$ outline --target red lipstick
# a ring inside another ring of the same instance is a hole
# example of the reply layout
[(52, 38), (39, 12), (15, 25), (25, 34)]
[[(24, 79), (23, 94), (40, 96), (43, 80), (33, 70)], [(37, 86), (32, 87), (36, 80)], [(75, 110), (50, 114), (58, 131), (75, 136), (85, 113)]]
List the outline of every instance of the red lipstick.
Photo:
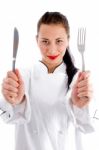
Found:
[(53, 60), (57, 58), (59, 55), (54, 55), (56, 56), (46, 56), (49, 58)]

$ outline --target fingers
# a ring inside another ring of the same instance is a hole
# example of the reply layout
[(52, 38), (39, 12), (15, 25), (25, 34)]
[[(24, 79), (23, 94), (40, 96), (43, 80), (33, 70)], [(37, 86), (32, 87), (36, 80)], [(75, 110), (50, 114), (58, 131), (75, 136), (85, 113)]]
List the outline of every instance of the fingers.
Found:
[(78, 81), (79, 81), (89, 78), (91, 74), (90, 71), (85, 71), (87, 72), (80, 72), (78, 76)]
[(4, 91), (5, 90), (10, 91), (15, 93), (16, 92), (17, 94), (18, 90), (19, 83), (18, 82), (18, 78), (14, 72), (10, 71), (7, 73), (7, 77), (3, 80), (2, 86)]
[(76, 95), (80, 98), (85, 97), (89, 98), (88, 99), (92, 97), (92, 92), (88, 91), (82, 91), (84, 92), (80, 92)]
[[(20, 73), (18, 69), (16, 69), (14, 73), (13, 71), (8, 71), (7, 76), (8, 79), (12, 79), (14, 81), (18, 82), (22, 82), (23, 81)], [(12, 82), (12, 81), (11, 80), (11, 82)]]
[(77, 87), (80, 87), (89, 85), (90, 87), (91, 83), (90, 76), (91, 76), (90, 71), (85, 71), (87, 72), (80, 72), (78, 76), (77, 82), (76, 86), (77, 84)]
[(6, 99), (11, 103), (13, 103), (11, 104), (15, 103), (15, 101), (19, 100), (21, 103), (21, 100), (24, 94), (24, 86), (22, 78), (18, 70), (18, 69), (14, 71), (16, 72), (9, 71), (8, 73), (7, 71), (7, 76), (6, 77), (3, 81), (2, 86), (2, 92), (5, 98)]
[(83, 80), (82, 80), (77, 83), (77, 87), (79, 88), (84, 86), (89, 87), (91, 84), (89, 79), (85, 79)]
[(82, 86), (77, 88), (77, 93), (79, 93), (85, 91), (93, 91), (92, 88), (91, 84), (90, 86)]
[(93, 94), (93, 90), (92, 85), (90, 81), (90, 73), (88, 70), (87, 72), (83, 72), (79, 74), (77, 85), (77, 96), (80, 98), (84, 97), (82, 98), (87, 97), (89, 100), (91, 98)]
[(19, 84), (20, 83), (23, 83), (23, 80), (21, 75), (18, 69), (16, 69), (15, 72), (18, 79)]
[(8, 84), (10, 88), (12, 85), (12, 87), (16, 87), (16, 89), (19, 85), (19, 83), (14, 80), (10, 78), (5, 78), (3, 81), (3, 86), (8, 89), (7, 85), (8, 87)]
[(17, 97), (17, 93), (15, 92), (14, 92), (7, 90), (3, 89), (4, 96), (5, 95), (11, 97), (15, 97), (13, 98)]
[(17, 93), (7, 90), (6, 91), (3, 87), (2, 89), (2, 92), (6, 100), (12, 104), (16, 103), (15, 102), (15, 98), (17, 97)]
[(19, 80), (17, 75), (13, 72), (12, 71), (8, 71), (7, 73), (7, 77), (5, 78), (10, 78), (14, 80), (14, 81), (18, 81)]
[(18, 89), (19, 89), (18, 93), (20, 96), (23, 90), (24, 92), (24, 84), (21, 74), (20, 74), (18, 69), (16, 69), (15, 72), (18, 77), (19, 81), (18, 79), (19, 86)]
[(3, 86), (3, 88), (6, 90), (14, 92), (16, 92), (17, 94), (18, 90), (17, 85), (16, 87), (9, 84), (6, 84), (4, 81)]

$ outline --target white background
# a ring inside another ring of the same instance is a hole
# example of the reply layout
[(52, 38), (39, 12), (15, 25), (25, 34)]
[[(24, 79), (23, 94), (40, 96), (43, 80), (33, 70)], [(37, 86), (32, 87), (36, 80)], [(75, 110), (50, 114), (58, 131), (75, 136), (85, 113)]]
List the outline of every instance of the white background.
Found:
[[(70, 46), (72, 52), (75, 58), (75, 63), (80, 69), (81, 65), (81, 58), (79, 53), (77, 49), (77, 31), (78, 27), (82, 27), (83, 26), (87, 28), (86, 47), (85, 57), (86, 63), (86, 69), (91, 71), (92, 72), (92, 76), (94, 91), (94, 97), (96, 105), (96, 109), (98, 109), (99, 108), (98, 95), (98, 80), (99, 66), (98, 68), (99, 60), (98, 56), (99, 46), (98, 42), (99, 38), (99, 16), (98, 18), (99, 11), (98, 0), (0, 0), (0, 85), (2, 82), (2, 80), (5, 76), (7, 71), (12, 69), (11, 68), (12, 60), (13, 38), (13, 30), (15, 26), (18, 28), (20, 37), (17, 60), (16, 66), (24, 68), (27, 67), (31, 67), (34, 62), (40, 58), (40, 54), (37, 46), (35, 38), (36, 32), (36, 25), (38, 20), (45, 11), (59, 11), (65, 15), (66, 15), (69, 21), (71, 31)], [(5, 150), (14, 150), (14, 125), (10, 125), (6, 124), (0, 119), (0, 149)], [(99, 126), (99, 121), (95, 121), (95, 124), (96, 132), (85, 137), (83, 138), (83, 142), (85, 150), (98, 150), (99, 148), (99, 141), (98, 143), (99, 135)]]

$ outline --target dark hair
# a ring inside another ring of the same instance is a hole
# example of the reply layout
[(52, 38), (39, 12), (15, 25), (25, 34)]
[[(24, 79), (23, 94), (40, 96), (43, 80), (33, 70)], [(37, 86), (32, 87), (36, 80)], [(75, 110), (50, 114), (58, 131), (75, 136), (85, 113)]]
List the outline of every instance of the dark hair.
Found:
[[(70, 29), (68, 21), (66, 17), (67, 16), (65, 16), (59, 12), (46, 12), (40, 19), (38, 22), (37, 27), (37, 32), (38, 34), (41, 25), (44, 24), (50, 25), (51, 24), (57, 24), (55, 25), (59, 24), (63, 25), (64, 29), (65, 28), (68, 38), (70, 37)], [(77, 70), (77, 69), (74, 65), (72, 58), (69, 52), (69, 49), (67, 49), (65, 55), (64, 54), (63, 60), (66, 65), (66, 70), (68, 77), (68, 89), (69, 87), (69, 86), (72, 80), (74, 75), (76, 74)]]
[(68, 77), (68, 88), (69, 90), (69, 86), (75, 74), (77, 73), (78, 69), (75, 67), (72, 59), (68, 49), (67, 49), (65, 54), (63, 58), (63, 60), (67, 67), (66, 66), (66, 70)]
[(69, 39), (69, 33), (70, 35), (69, 31), (70, 32), (69, 24), (67, 19), (64, 15), (59, 12), (46, 12), (40, 19), (38, 22), (37, 27), (37, 32), (38, 34), (41, 24), (48, 24), (46, 25), (55, 24), (57, 25), (58, 24), (64, 25), (63, 26), (65, 29)]

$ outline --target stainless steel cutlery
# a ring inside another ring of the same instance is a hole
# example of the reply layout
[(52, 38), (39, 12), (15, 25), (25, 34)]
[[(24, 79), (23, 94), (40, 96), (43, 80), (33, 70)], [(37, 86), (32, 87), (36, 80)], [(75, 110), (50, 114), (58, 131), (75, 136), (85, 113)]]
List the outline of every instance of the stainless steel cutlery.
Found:
[(12, 71), (15, 71), (15, 66), (17, 53), (19, 41), (19, 34), (17, 28), (15, 26), (14, 30), (14, 34), (13, 45), (13, 58), (12, 67)]
[(85, 48), (86, 34), (86, 28), (79, 28), (78, 31), (77, 42), (77, 46), (82, 58), (82, 71), (85, 71), (85, 63), (84, 56)]
[[(12, 67), (12, 71), (15, 71), (15, 66), (17, 53), (19, 41), (19, 34), (17, 28), (14, 28), (14, 32), (13, 45), (13, 56)], [(1, 108), (0, 109), (0, 116), (6, 113), (6, 111)], [(10, 118), (10, 113), (9, 116)]]

